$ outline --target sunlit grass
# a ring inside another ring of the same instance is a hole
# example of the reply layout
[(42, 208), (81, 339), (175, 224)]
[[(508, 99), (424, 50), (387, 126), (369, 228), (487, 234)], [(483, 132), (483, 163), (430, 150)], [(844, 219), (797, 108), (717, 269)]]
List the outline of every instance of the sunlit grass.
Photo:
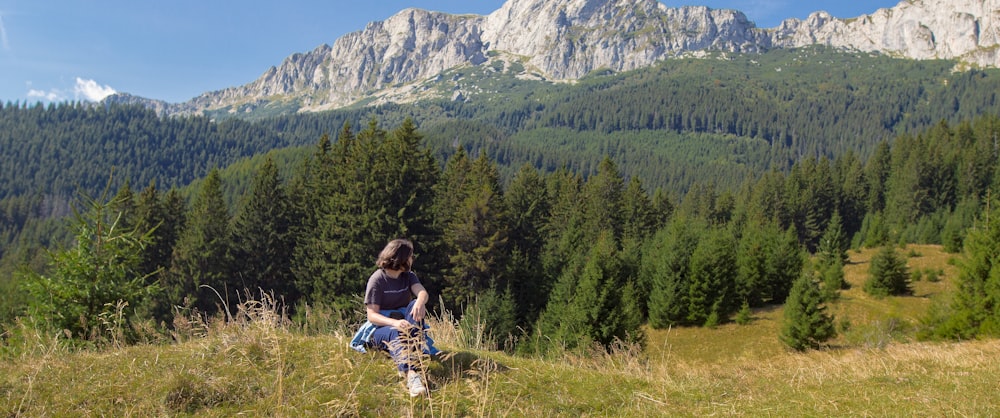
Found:
[[(907, 257), (909, 264), (945, 268), (941, 282), (916, 282), (914, 295), (873, 300), (860, 290), (866, 275), (866, 260), (875, 250), (852, 253), (846, 276), (852, 285), (831, 310), (850, 319), (851, 328), (826, 350), (801, 353), (787, 351), (777, 339), (782, 310), (777, 307), (755, 311), (750, 325), (724, 324), (714, 329), (684, 328), (649, 330), (646, 348), (624, 344), (585, 355), (570, 353), (544, 359), (511, 356), (485, 347), (468, 346), (470, 339), (448, 314), (430, 320), (438, 346), (446, 352), (427, 367), (429, 395), (410, 398), (392, 362), (381, 353), (358, 354), (347, 347), (353, 324), (328, 318), (323, 333), (290, 324), (272, 304), (244, 304), (244, 314), (229, 322), (218, 321), (194, 326), (177, 342), (74, 352), (59, 343), (59, 335), (22, 338), (21, 354), (0, 361), (0, 416), (568, 416), (994, 416), (1000, 413), (995, 391), (1000, 385), (1000, 341), (974, 341), (959, 343), (915, 343), (906, 338), (886, 338), (878, 324), (893, 314), (900, 323), (915, 320), (930, 295), (947, 291), (956, 271), (936, 247), (919, 247), (920, 257)], [(878, 345), (858, 336), (870, 331)]]

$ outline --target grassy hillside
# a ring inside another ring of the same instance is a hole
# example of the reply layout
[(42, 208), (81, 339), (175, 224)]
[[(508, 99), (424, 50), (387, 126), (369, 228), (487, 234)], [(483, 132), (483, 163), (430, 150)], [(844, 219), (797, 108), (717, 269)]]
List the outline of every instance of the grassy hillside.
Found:
[(4, 347), (8, 355), (0, 364), (0, 415), (9, 416), (235, 416), (655, 416), (659, 415), (818, 416), (986, 416), (1000, 414), (995, 392), (1000, 383), (1000, 344), (993, 340), (956, 343), (906, 343), (912, 324), (929, 303), (929, 297), (948, 291), (956, 271), (947, 261), (951, 256), (929, 246), (905, 248), (911, 268), (944, 269), (941, 282), (917, 281), (914, 296), (873, 301), (860, 291), (871, 250), (853, 254), (846, 276), (853, 286), (832, 309), (839, 317), (849, 318), (850, 326), (829, 350), (800, 353), (786, 352), (775, 338), (782, 312), (779, 308), (756, 311), (751, 325), (728, 324), (714, 329), (678, 329), (650, 331), (646, 350), (623, 346), (611, 354), (569, 355), (545, 359), (517, 357), (464, 344), (471, 339), (447, 317), (434, 319), (435, 336), (447, 354), (429, 364), (430, 397), (410, 399), (389, 360), (381, 354), (358, 354), (347, 347), (351, 328), (323, 313), (312, 313), (311, 326), (291, 325), (267, 305), (249, 305), (243, 316), (232, 323), (187, 323), (178, 328), (176, 343), (70, 352), (54, 338), (34, 334), (9, 336)]

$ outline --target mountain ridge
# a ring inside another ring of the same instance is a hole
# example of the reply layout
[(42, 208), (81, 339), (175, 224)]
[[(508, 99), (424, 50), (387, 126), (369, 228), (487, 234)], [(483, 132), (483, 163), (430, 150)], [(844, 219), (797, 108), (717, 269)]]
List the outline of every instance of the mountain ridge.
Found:
[[(523, 67), (522, 76), (569, 83), (598, 70), (627, 71), (650, 66), (662, 60), (706, 52), (757, 53), (776, 48), (795, 48), (818, 44), (914, 59), (955, 59), (961, 67), (1000, 67), (1000, 0), (910, 0), (853, 19), (837, 19), (820, 10), (803, 19), (787, 19), (775, 28), (759, 29), (741, 11), (700, 6), (668, 7), (656, 0), (510, 0), (489, 15), (458, 15), (408, 8), (382, 21), (371, 22), (362, 30), (346, 34), (330, 45), (324, 44), (309, 52), (292, 54), (251, 83), (202, 94), (186, 102), (174, 104), (145, 99), (146, 105), (163, 114), (202, 114), (208, 111), (223, 111), (232, 114), (256, 112), (259, 108), (276, 107), (283, 111), (319, 111), (349, 106), (360, 102), (411, 101), (419, 97), (416, 85), (451, 69), (479, 65), (496, 60)], [(107, 101), (136, 103), (145, 100), (127, 94), (112, 96)], [(449, 98), (459, 100), (465, 97), (457, 91)]]

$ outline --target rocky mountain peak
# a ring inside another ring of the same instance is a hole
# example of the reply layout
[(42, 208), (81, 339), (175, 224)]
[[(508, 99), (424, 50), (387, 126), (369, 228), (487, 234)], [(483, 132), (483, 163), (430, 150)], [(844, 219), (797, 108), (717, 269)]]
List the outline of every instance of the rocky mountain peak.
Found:
[[(760, 29), (737, 10), (717, 10), (702, 6), (668, 7), (656, 0), (510, 0), (490, 15), (455, 15), (412, 8), (404, 10), (383, 21), (370, 23), (362, 30), (344, 35), (330, 45), (323, 45), (309, 52), (293, 54), (251, 83), (201, 95), (188, 102), (170, 106), (168, 113), (195, 113), (213, 109), (245, 111), (279, 102), (307, 112), (344, 106), (386, 91), (428, 80), (445, 71), (464, 66), (478, 66), (492, 59), (518, 60), (528, 72), (552, 80), (575, 80), (597, 70), (625, 71), (648, 66), (665, 59), (704, 50), (745, 53), (818, 44), (882, 53), (915, 59), (959, 59), (967, 65), (1000, 67), (1000, 0), (912, 0), (856, 18), (839, 19), (819, 10), (803, 20), (789, 18), (773, 29)], [(405, 94), (397, 94), (393, 100), (405, 100)], [(458, 92), (452, 96), (467, 98)]]
[(796, 47), (815, 44), (821, 44), (870, 52), (881, 52), (914, 59), (959, 59), (969, 64), (986, 67), (1000, 67), (1000, 55), (997, 47), (1000, 43), (1000, 0), (910, 0), (900, 2), (896, 7), (880, 9), (871, 14), (851, 19), (837, 19), (824, 12), (813, 13), (806, 20), (788, 19), (773, 31), (773, 46), (778, 47)]

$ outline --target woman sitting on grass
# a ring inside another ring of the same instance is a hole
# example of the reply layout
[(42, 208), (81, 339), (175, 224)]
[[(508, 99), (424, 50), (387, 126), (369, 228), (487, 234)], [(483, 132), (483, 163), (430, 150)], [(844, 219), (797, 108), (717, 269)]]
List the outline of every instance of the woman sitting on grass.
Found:
[(426, 337), (426, 347), (421, 340), (416, 348), (413, 343), (419, 341), (420, 331), (425, 328), (423, 323), (426, 313), (425, 306), (429, 297), (427, 292), (411, 269), (413, 261), (413, 243), (404, 239), (397, 239), (388, 243), (381, 252), (377, 261), (378, 268), (368, 280), (364, 297), (368, 321), (357, 333), (351, 343), (352, 348), (364, 352), (366, 347), (372, 347), (389, 352), (401, 374), (406, 374), (406, 383), (410, 396), (419, 396), (427, 392), (413, 357), (414, 352), (419, 353), (436, 354), (438, 350), (433, 345), (433, 341)]

